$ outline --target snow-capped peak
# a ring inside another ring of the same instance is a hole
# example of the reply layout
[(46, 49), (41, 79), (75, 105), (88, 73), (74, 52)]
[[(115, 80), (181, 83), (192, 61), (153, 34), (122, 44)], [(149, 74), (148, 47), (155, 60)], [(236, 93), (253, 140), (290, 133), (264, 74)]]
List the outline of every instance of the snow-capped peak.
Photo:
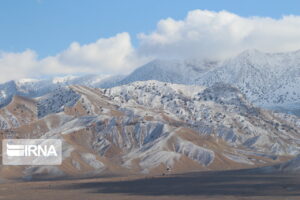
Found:
[(79, 76), (75, 76), (69, 75), (68, 76), (60, 77), (54, 77), (52, 81), (54, 84), (61, 83), (65, 83), (69, 81), (73, 80)]
[(38, 79), (24, 78), (22, 79), (20, 79), (16, 81), (17, 84), (21, 84), (30, 83), (38, 82), (40, 80)]

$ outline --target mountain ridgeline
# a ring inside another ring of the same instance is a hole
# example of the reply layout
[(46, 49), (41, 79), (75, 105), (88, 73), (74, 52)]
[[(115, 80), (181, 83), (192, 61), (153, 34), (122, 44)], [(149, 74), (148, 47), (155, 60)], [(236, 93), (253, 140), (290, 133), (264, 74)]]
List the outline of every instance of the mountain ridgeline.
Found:
[(296, 111), (300, 98), (300, 52), (269, 54), (251, 50), (225, 61), (168, 61), (156, 60), (137, 69), (128, 76), (116, 76), (112, 77), (93, 75), (78, 77), (68, 77), (45, 80), (24, 79), (17, 81), (11, 81), (0, 85), (0, 138), (54, 138), (63, 140), (63, 162), (61, 166), (0, 166), (0, 176), (6, 179), (28, 179), (89, 176), (113, 174), (119, 175), (138, 174), (155, 174), (178, 173), (203, 170), (223, 170), (249, 168), (266, 171), (275, 171), (299, 173), (300, 133), (300, 117), (282, 112), (275, 112), (264, 108), (281, 109), (286, 112)]
[(190, 85), (211, 86), (217, 83), (221, 82), (232, 85), (240, 90), (246, 97), (250, 101), (256, 105), (262, 107), (283, 112), (300, 115), (300, 51), (285, 53), (265, 53), (255, 50), (248, 50), (243, 52), (235, 57), (223, 61), (195, 60), (155, 60), (140, 67), (127, 76), (110, 76), (88, 75), (77, 77), (56, 78), (48, 80), (32, 80), (28, 79), (16, 81), (11, 81), (0, 85), (0, 105), (1, 107), (9, 103), (14, 95), (19, 95), (29, 97), (39, 97), (62, 86), (71, 85), (82, 85), (97, 88), (110, 88), (115, 86), (124, 85), (137, 81), (157, 80), (163, 82)]

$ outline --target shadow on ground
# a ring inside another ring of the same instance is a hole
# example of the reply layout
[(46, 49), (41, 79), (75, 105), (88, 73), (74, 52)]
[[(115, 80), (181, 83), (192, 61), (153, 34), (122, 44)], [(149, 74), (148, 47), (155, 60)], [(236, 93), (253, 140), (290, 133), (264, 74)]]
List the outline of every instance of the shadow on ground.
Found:
[(111, 182), (96, 182), (72, 184), (54, 189), (87, 189), (91, 192), (96, 193), (120, 193), (134, 195), (148, 195), (152, 196), (171, 195), (190, 195), (197, 196), (207, 195), (205, 196), (214, 195), (225, 195), (248, 196), (300, 196), (300, 176), (280, 174), (251, 174), (240, 171), (233, 171), (229, 172), (217, 172), (193, 173), (171, 176), (147, 178), (129, 181)]

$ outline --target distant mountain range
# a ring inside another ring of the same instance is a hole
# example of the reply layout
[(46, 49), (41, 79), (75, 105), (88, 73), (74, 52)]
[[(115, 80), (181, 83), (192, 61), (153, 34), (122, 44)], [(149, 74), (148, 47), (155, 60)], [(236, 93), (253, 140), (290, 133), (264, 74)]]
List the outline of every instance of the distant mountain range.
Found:
[(242, 91), (251, 102), (263, 107), (296, 114), (300, 114), (300, 51), (285, 53), (277, 53), (273, 54), (260, 52), (256, 50), (248, 50), (235, 57), (224, 61), (204, 61), (200, 62), (184, 61), (163, 61), (157, 60), (149, 63), (137, 69), (131, 74), (118, 83), (120, 85), (130, 83), (135, 81), (154, 80), (173, 83), (193, 85), (211, 86), (216, 83), (221, 82), (229, 84), (236, 87)]
[(14, 95), (20, 95), (28, 97), (39, 97), (62, 86), (69, 85), (82, 85), (90, 87), (108, 88), (137, 81), (156, 80), (163, 82), (191, 85), (211, 86), (216, 83), (221, 82), (237, 87), (241, 92), (245, 94), (247, 99), (256, 105), (284, 112), (300, 115), (300, 51), (285, 53), (265, 53), (255, 50), (248, 50), (235, 57), (224, 61), (194, 60), (155, 60), (145, 65), (138, 68), (133, 72), (126, 76), (110, 76), (88, 75), (80, 77), (72, 77), (55, 78), (48, 80), (35, 80), (25, 79), (17, 81), (11, 81), (0, 85), (0, 106), (8, 105)]
[(13, 96), (17, 95), (26, 97), (33, 98), (39, 97), (56, 90), (62, 87), (70, 85), (80, 85), (92, 87), (103, 87), (105, 88), (114, 85), (123, 79), (123, 76), (113, 76), (91, 75), (87, 75), (83, 76), (70, 76), (39, 80), (37, 79), (23, 79), (16, 81), (10, 81), (0, 85), (0, 108), (6, 105), (12, 100)]

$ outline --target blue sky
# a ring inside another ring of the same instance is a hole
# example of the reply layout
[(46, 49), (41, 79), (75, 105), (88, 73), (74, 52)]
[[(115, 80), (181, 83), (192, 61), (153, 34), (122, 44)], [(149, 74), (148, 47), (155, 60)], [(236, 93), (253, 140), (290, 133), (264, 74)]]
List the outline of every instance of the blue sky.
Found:
[(300, 19), (299, 0), (288, 0), (282, 1), (276, 0), (211, 0), (207, 1), (195, 0), (58, 0), (0, 0), (0, 82), (25, 78), (36, 78), (71, 75), (95, 74), (111, 75), (128, 74), (140, 66), (155, 59), (164, 59), (223, 60), (235, 56), (248, 49), (256, 49), (263, 52), (284, 52), (300, 50)]
[(225, 10), (244, 17), (253, 16), (263, 16), (275, 18), (290, 14), (299, 15), (299, 1), (295, 0), (276, 1), (266, 0), (212, 0), (206, 1), (194, 0), (108, 0), (104, 1), (98, 0), (0, 0), (0, 50), (8, 52), (21, 52), (27, 49), (31, 49), (37, 52), (39, 58), (57, 54), (69, 46), (71, 42), (76, 41), (82, 44), (90, 43), (100, 38), (110, 37), (118, 33), (125, 32), (129, 33), (134, 46), (138, 45), (136, 35), (141, 32), (148, 33), (155, 29), (157, 22), (161, 19), (169, 17), (176, 19), (183, 19), (189, 11), (197, 9), (217, 11)]

